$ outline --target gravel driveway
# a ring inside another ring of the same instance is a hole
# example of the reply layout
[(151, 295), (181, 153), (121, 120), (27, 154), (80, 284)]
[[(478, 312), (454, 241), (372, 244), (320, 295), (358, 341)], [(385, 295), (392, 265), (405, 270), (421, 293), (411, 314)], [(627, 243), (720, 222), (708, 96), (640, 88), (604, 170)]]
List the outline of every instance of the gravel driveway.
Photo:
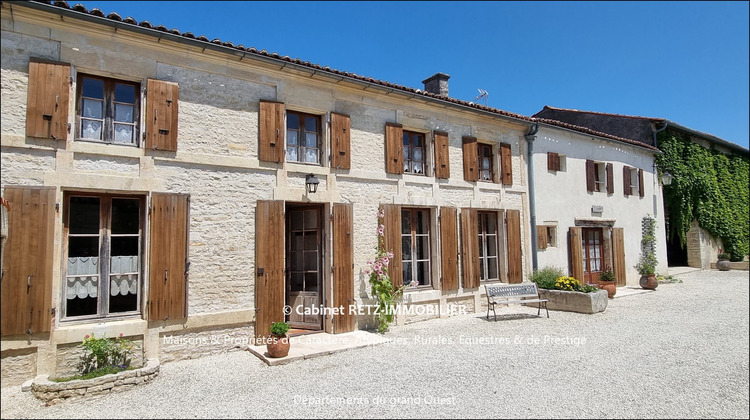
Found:
[(658, 291), (613, 299), (604, 313), (589, 315), (552, 311), (549, 319), (536, 316), (536, 309), (515, 306), (501, 309), (497, 323), (474, 314), (395, 327), (387, 335), (392, 343), (269, 368), (247, 351), (165, 364), (155, 382), (125, 392), (44, 407), (29, 393), (20, 392), (20, 387), (2, 388), (2, 417), (84, 418), (115, 417), (141, 418), (166, 417), (197, 418), (210, 417), (411, 417), (454, 418), (477, 417), (556, 417), (619, 418), (667, 417), (749, 418), (748, 322), (748, 271), (700, 271), (677, 276), (685, 282), (659, 285)]

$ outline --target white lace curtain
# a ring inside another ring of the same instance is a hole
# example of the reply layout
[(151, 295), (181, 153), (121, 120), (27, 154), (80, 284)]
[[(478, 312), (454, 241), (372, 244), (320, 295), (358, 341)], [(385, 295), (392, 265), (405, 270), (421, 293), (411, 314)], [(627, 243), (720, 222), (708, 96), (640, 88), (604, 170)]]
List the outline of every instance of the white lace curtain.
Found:
[[(99, 278), (99, 257), (73, 257), (68, 259), (67, 295), (68, 299), (92, 297), (96, 298), (98, 294)], [(110, 259), (110, 296), (133, 294), (137, 294), (138, 282), (138, 256), (117, 256)]]

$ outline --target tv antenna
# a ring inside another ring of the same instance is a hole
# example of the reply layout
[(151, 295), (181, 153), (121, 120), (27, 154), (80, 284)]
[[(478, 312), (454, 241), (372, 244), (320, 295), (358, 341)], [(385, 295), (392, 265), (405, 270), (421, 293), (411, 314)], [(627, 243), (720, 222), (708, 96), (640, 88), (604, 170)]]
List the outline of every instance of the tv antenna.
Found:
[(478, 89), (479, 95), (476, 96), (473, 100), (473, 102), (476, 102), (481, 101), (486, 107), (488, 104), (488, 98), (489, 94), (486, 90), (482, 89)]

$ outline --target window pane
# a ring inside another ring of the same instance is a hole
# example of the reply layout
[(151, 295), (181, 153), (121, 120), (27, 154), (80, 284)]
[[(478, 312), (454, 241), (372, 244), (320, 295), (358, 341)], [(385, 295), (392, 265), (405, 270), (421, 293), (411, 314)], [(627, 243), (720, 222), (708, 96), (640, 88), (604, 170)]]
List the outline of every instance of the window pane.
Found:
[(290, 280), (290, 285), (291, 291), (302, 291), (303, 289), (303, 282), (304, 274), (300, 273), (292, 273), (291, 276)]
[(485, 255), (489, 256), (494, 257), (498, 255), (497, 252), (497, 241), (495, 236), (488, 236), (487, 239), (487, 254)]
[(306, 273), (305, 276), (305, 281), (304, 290), (310, 292), (317, 292), (318, 290), (318, 273)]
[(294, 230), (301, 230), (303, 226), (303, 212), (299, 211), (290, 212), (291, 225), (291, 229)]
[(288, 147), (287, 150), (287, 159), (288, 161), (297, 162), (298, 160), (298, 149), (295, 147)]
[(298, 131), (294, 130), (287, 130), (287, 144), (290, 145), (295, 145), (295, 147), (298, 143)]
[(81, 137), (87, 139), (94, 139), (101, 140), (101, 134), (102, 122), (98, 121), (86, 120), (81, 120), (82, 128)]
[(497, 279), (498, 277), (498, 269), (497, 265), (498, 259), (496, 258), (488, 258), (487, 260), (488, 274), (488, 279)]
[(304, 249), (307, 250), (316, 250), (318, 249), (318, 245), (317, 236), (316, 232), (306, 232), (305, 236), (304, 237)]
[(490, 159), (486, 158), (483, 158), (482, 161), (482, 169), (489, 169), (490, 167)]
[(491, 234), (497, 233), (496, 232), (496, 218), (494, 214), (488, 214), (484, 216), (487, 224), (487, 229), (486, 233)]
[(70, 197), (69, 234), (99, 234), (99, 218), (100, 212), (99, 208), (100, 202), (98, 197)]
[(426, 236), (420, 236), (416, 238), (417, 252), (417, 259), (424, 260), (429, 259), (429, 238)]
[(413, 160), (418, 161), (423, 161), (423, 153), (422, 149), (415, 149), (413, 152)]
[(420, 285), (426, 285), (430, 284), (429, 279), (429, 262), (417, 262), (417, 279)]
[(139, 272), (139, 261), (137, 253), (133, 255), (127, 255), (115, 256), (111, 257), (110, 262), (110, 274), (118, 274), (135, 273)]
[(304, 271), (317, 271), (318, 267), (317, 257), (318, 255), (316, 250), (312, 252), (304, 252)]
[(103, 111), (103, 106), (104, 102), (100, 100), (82, 99), (82, 117), (91, 118), (102, 119)]
[(115, 102), (122, 102), (134, 104), (135, 102), (135, 86), (118, 83), (115, 84)]
[(115, 121), (120, 122), (134, 123), (134, 106), (132, 105), (115, 104)]
[(410, 145), (410, 135), (406, 132), (404, 132), (403, 135), (403, 141), (404, 149), (408, 148)]
[(304, 161), (308, 163), (318, 163), (318, 150), (316, 149), (310, 148), (306, 148), (305, 151), (305, 159)]
[(303, 269), (303, 253), (301, 252), (291, 252), (290, 255), (290, 269), (293, 271), (302, 271)]
[(133, 135), (134, 127), (130, 125), (115, 124), (115, 137), (114, 141), (117, 143), (122, 143), (129, 144), (133, 143)]
[(402, 236), (402, 261), (407, 261), (412, 259), (411, 241), (411, 237), (409, 236)]
[(403, 263), (402, 266), (402, 274), (403, 284), (405, 285), (409, 285), (412, 280), (412, 263)]
[(111, 237), (111, 254), (114, 258), (114, 256), (138, 256), (138, 236), (127, 236), (125, 237)]
[(484, 260), (480, 258), (479, 268), (480, 274), (479, 276), (480, 280), (487, 280), (487, 278), (484, 273), (485, 272), (484, 267)]
[(104, 83), (102, 80), (87, 78), (83, 78), (82, 94), (84, 97), (95, 98), (103, 99)]
[(485, 257), (484, 256), (484, 244), (483, 237), (479, 235), (478, 244), (479, 254), (478, 252), (479, 258)]
[[(111, 313), (128, 312), (137, 310), (137, 302), (138, 296), (137, 291), (138, 283), (137, 279), (126, 282), (122, 280), (112, 279), (110, 289), (109, 312)], [(116, 283), (119, 287), (114, 287)], [(135, 286), (135, 291), (133, 291), (133, 286)], [(115, 295), (111, 295), (116, 292), (118, 292)], [(127, 293), (124, 295), (121, 293)]]
[(305, 133), (305, 146), (308, 147), (313, 148), (317, 148), (318, 143), (317, 142), (317, 134), (315, 133), (311, 133), (307, 132), (309, 133)]
[(308, 131), (317, 132), (317, 125), (318, 127), (317, 118), (315, 117), (306, 117), (305, 120), (305, 130)]
[(402, 211), (401, 214), (402, 233), (405, 234), (410, 234), (411, 232), (411, 212), (407, 210), (408, 211)]
[(290, 246), (292, 251), (298, 251), (303, 250), (304, 242), (303, 232), (293, 232), (291, 235), (290, 243), (291, 242)]
[(423, 136), (418, 134), (414, 134), (413, 137), (413, 145), (416, 147), (422, 147), (423, 143)]
[(419, 162), (414, 162), (413, 165), (413, 173), (417, 174), (421, 174), (424, 173), (423, 163)]
[(289, 113), (288, 115), (287, 113), (287, 128), (298, 130), (299, 128), (299, 119), (298, 115)]
[(410, 160), (410, 150), (408, 147), (404, 147), (403, 150), (403, 158), (406, 165), (406, 161)]
[(85, 236), (83, 237), (69, 237), (69, 250), (68, 254), (69, 258), (84, 257), (99, 257), (99, 236)]
[(113, 234), (137, 234), (139, 231), (139, 219), (140, 215), (139, 200), (114, 198), (112, 201), (112, 211), (111, 228)]
[(307, 229), (317, 229), (318, 225), (318, 210), (306, 210), (304, 213), (304, 227)]
[(416, 214), (417, 214), (416, 233), (419, 234), (424, 234), (428, 233), (428, 228), (429, 230), (428, 223), (429, 219), (427, 211), (417, 211)]
[(75, 256), (73, 257), (68, 257), (67, 270), (67, 276), (73, 276), (77, 277), (86, 276), (98, 276), (99, 270), (99, 257), (85, 257)]

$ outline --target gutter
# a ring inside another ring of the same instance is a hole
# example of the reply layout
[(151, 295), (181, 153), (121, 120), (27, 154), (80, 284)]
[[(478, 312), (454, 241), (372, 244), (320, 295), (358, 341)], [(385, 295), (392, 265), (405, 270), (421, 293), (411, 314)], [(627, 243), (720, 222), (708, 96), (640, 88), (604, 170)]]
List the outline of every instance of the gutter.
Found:
[(537, 251), (538, 247), (537, 240), (537, 234), (535, 204), (534, 181), (533, 148), (534, 141), (539, 127), (538, 123), (536, 123), (532, 126), (530, 126), (528, 132), (524, 136), (528, 144), (528, 161), (527, 166), (528, 174), (529, 204), (530, 220), (531, 234), (530, 234), (532, 250), (531, 251), (533, 272), (538, 269), (538, 260)]
[(667, 128), (669, 124), (667, 121), (663, 121), (663, 127), (654, 131), (653, 136), (653, 145), (654, 147), (658, 147), (657, 139), (657, 135), (658, 133), (663, 131)]
[(362, 80), (342, 74), (338, 74), (330, 70), (323, 70), (312, 68), (306, 65), (296, 63), (279, 58), (265, 56), (260, 52), (247, 52), (231, 47), (211, 42), (188, 38), (171, 33), (122, 22), (44, 3), (34, 1), (20, 2), (3, 2), (8, 4), (12, 13), (13, 6), (21, 6), (58, 15), (62, 18), (67, 17), (112, 27), (117, 31), (125, 30), (145, 35), (153, 36), (160, 40), (163, 39), (200, 48), (205, 51), (207, 49), (229, 54), (241, 58), (253, 58), (259, 61), (280, 66), (279, 70), (288, 67), (308, 73), (311, 77), (317, 73), (331, 78), (337, 83), (346, 80), (360, 86), (373, 88), (386, 94), (399, 93), (412, 99), (414, 98), (464, 111), (468, 111), (495, 118), (500, 118), (510, 121), (528, 125), (530, 120), (475, 108), (443, 99), (432, 97)]

